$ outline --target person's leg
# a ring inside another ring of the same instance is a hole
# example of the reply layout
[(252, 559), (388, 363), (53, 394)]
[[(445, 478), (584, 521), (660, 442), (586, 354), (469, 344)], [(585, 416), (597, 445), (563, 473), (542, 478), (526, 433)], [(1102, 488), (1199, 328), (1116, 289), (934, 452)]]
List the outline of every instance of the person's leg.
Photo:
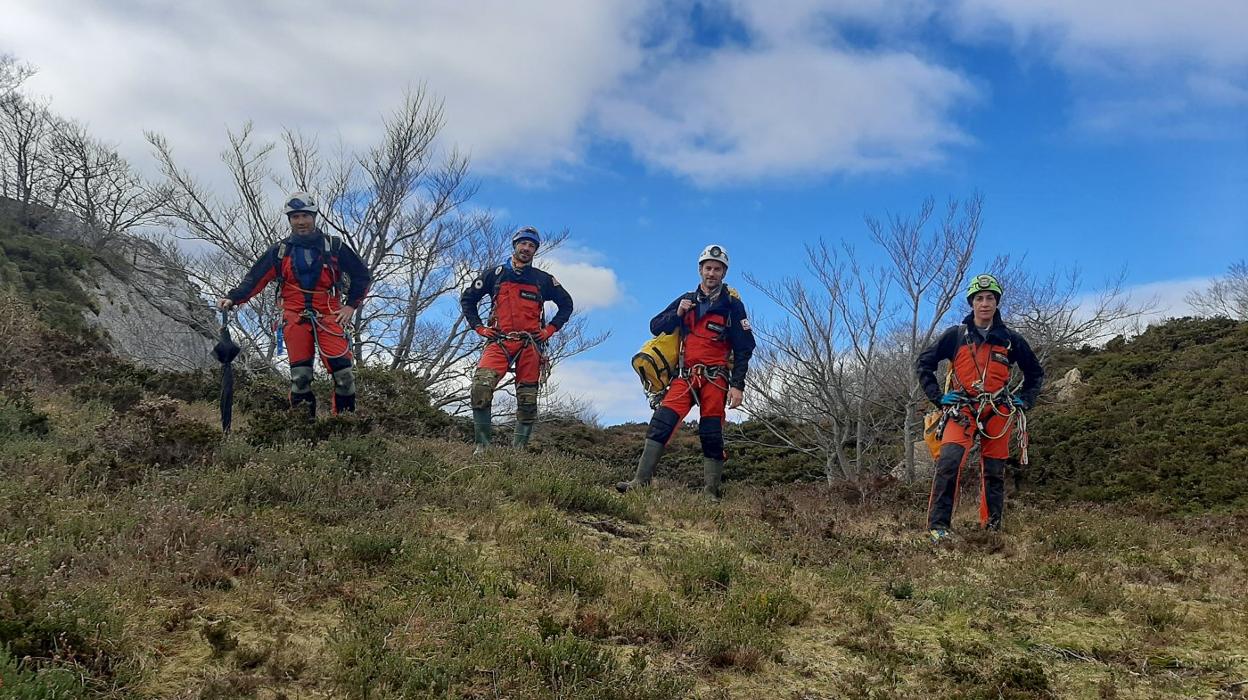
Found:
[(624, 492), (636, 487), (648, 485), (652, 479), (658, 462), (662, 455), (666, 445), (674, 434), (680, 422), (692, 407), (693, 397), (687, 380), (678, 377), (672, 383), (662, 403), (653, 413), (635, 475), (631, 481), (616, 483), (617, 490)]
[(340, 324), (329, 314), (323, 314), (317, 317), (315, 339), (320, 357), (333, 382), (334, 390), (332, 408), (334, 415), (343, 412), (354, 412), (356, 408), (356, 386), (351, 353), (346, 336)]
[(470, 393), (470, 403), (474, 424), (474, 439), (478, 452), (489, 446), (492, 435), (492, 399), (494, 390), (500, 379), (507, 370), (507, 357), (501, 346), (494, 343), (488, 343), (484, 350), (473, 378)]
[(711, 381), (705, 381), (698, 389), (700, 413), (699, 426), (699, 436), (703, 453), (704, 481), (703, 494), (714, 500), (719, 500), (726, 455), (723, 434), (723, 421), (726, 414), (726, 389)]
[(541, 356), (535, 344), (518, 348), (519, 355), (516, 361), (516, 396), (517, 406), (516, 425), (513, 446), (522, 449), (527, 446), (532, 434), (538, 414), (538, 404)]
[(974, 436), (973, 424), (969, 430), (959, 423), (951, 419), (945, 425), (940, 453), (933, 470), (932, 486), (929, 501), (928, 524), (929, 530), (948, 530), (951, 525), (952, 515), (955, 507), (961, 469)]
[(315, 346), (312, 330), (310, 323), (303, 323), (297, 314), (287, 313), (282, 331), (287, 349), (291, 379), (289, 401), (292, 408), (301, 408), (306, 410), (310, 419), (314, 419), (316, 414), (316, 398), (311, 388), (314, 376), (313, 366)]
[(999, 530), (1002, 524), (1005, 502), (1005, 461), (1009, 455), (1009, 442), (1012, 435), (1012, 425), (1008, 418), (994, 414), (985, 424), (985, 432), (993, 438), (981, 437), (981, 486), (980, 525), (990, 530)]

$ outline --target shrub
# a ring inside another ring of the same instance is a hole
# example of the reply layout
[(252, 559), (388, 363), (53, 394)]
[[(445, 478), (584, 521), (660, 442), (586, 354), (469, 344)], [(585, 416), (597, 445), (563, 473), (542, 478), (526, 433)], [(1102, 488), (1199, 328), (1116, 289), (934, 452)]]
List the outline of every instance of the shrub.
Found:
[(0, 394), (0, 436), (15, 436), (22, 434), (41, 436), (47, 435), (49, 431), (49, 415), (35, 409), (32, 402), (28, 397)]
[(66, 668), (50, 667), (37, 668), (21, 663), (10, 651), (8, 645), (0, 644), (0, 688), (4, 693), (4, 697), (13, 700), (74, 700), (87, 697), (83, 682), (75, 671)]

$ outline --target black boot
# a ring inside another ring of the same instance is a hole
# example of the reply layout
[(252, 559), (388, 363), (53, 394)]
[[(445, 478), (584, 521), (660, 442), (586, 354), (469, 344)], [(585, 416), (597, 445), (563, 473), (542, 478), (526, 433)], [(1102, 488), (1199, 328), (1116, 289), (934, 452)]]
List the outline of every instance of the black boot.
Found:
[(315, 421), (317, 406), (316, 395), (310, 392), (297, 394), (295, 393), (290, 393), (290, 402), (291, 408), (300, 408), (307, 411), (307, 417), (309, 421)]

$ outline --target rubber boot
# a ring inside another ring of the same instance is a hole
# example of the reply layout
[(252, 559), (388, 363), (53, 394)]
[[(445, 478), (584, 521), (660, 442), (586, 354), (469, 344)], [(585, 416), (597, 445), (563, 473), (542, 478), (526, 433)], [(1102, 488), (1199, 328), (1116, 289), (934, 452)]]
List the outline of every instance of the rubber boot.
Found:
[(522, 450), (526, 448), (531, 437), (534, 426), (532, 423), (517, 423), (515, 427), (515, 431), (513, 439), (513, 447)]
[(488, 408), (472, 409), (474, 428), (474, 442), (476, 446), (474, 450), (474, 456), (482, 454), (489, 446), (492, 434), (492, 421), (491, 410)]
[(725, 464), (723, 460), (703, 457), (704, 475), (704, 485), (703, 494), (712, 500), (718, 502), (721, 498), (720, 488)]
[(654, 440), (646, 439), (643, 451), (639, 460), (635, 476), (631, 481), (617, 483), (616, 487), (619, 492), (624, 493), (631, 489), (649, 485), (653, 477), (658, 462), (664, 451), (664, 444)]

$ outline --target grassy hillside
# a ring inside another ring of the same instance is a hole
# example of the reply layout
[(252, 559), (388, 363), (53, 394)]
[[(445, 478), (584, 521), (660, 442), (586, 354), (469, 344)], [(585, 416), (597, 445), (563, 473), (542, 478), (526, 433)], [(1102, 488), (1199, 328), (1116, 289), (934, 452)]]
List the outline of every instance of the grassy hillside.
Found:
[(1079, 366), (1086, 384), (1071, 403), (1041, 407), (1033, 417), (1034, 457), (1045, 489), (1056, 496), (1100, 502), (1115, 502), (1162, 511), (1203, 512), (1211, 509), (1235, 513), (1248, 506), (1248, 323), (1225, 320), (1178, 319), (1151, 328), (1130, 342), (1113, 341), (1102, 351), (1064, 359), (1063, 364)]
[(223, 443), (214, 427), (216, 406), (191, 392), (172, 399), (148, 378), (123, 402), (85, 395), (74, 381), (7, 383), (0, 416), (0, 696), (30, 698), (833, 698), (1234, 697), (1248, 677), (1246, 517), (1150, 518), (1104, 507), (1013, 501), (1005, 535), (974, 534), (969, 503), (960, 512), (963, 539), (936, 550), (919, 538), (926, 494), (903, 490), (880, 492), (869, 502), (817, 486), (732, 486), (720, 507), (670, 479), (650, 492), (619, 497), (609, 487), (628, 466), (558, 453), (516, 454), (502, 449), (475, 463), (466, 444), (432, 437), (447, 426), (423, 426), (414, 408), (405, 422), (385, 424), (380, 415), (324, 420), (311, 430), (257, 401), (240, 411), (236, 436)]

